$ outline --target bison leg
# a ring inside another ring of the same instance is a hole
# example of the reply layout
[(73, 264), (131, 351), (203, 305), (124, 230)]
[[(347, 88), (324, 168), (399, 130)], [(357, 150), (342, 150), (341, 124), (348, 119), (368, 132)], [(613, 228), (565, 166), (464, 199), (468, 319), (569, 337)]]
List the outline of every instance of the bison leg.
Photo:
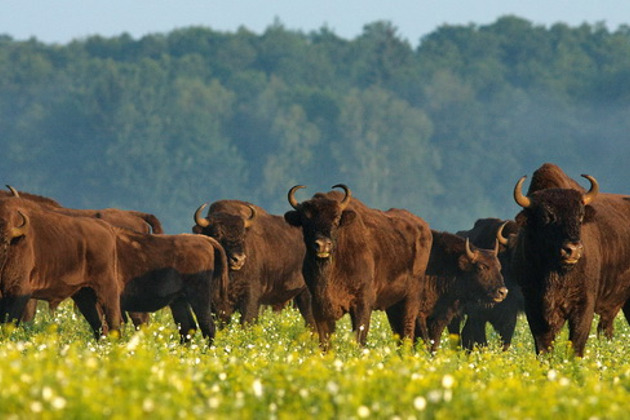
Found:
[(103, 323), (102, 316), (97, 307), (97, 302), (96, 295), (91, 288), (82, 288), (71, 297), (79, 310), (90, 325), (97, 340), (102, 336), (100, 335), (106, 333), (106, 329)]
[(252, 294), (249, 289), (244, 295), (240, 311), (241, 315), (240, 323), (243, 325), (250, 324), (256, 322), (259, 315), (260, 307), (259, 299)]
[(180, 336), (180, 341), (183, 343), (188, 342), (197, 330), (197, 324), (195, 320), (188, 304), (182, 297), (172, 302), (169, 306), (171, 310), (174, 321), (178, 328)]
[(315, 320), (313, 315), (311, 297), (310, 291), (305, 287), (304, 290), (298, 294), (295, 298), (295, 302), (297, 307), (305, 321), (306, 325), (312, 328), (315, 326)]
[(328, 319), (323, 317), (319, 317), (314, 312), (315, 323), (317, 330), (321, 347), (323, 351), (327, 351), (330, 345), (331, 336), (335, 331), (336, 326), (334, 319)]
[(205, 294), (201, 294), (205, 297), (197, 295), (191, 298), (189, 297), (190, 304), (197, 318), (203, 337), (207, 339), (210, 346), (214, 339), (216, 331), (213, 316), (212, 318), (211, 295), (209, 291)]
[(487, 341), (485, 328), (486, 320), (476, 311), (469, 314), (462, 330), (461, 337), (462, 345), (463, 349), (472, 350), (476, 345), (481, 346), (487, 346)]
[(579, 357), (583, 357), (585, 347), (593, 320), (594, 314), (593, 310), (585, 310), (580, 313), (571, 317), (569, 320), (569, 339), (572, 343), (575, 354)]
[(490, 323), (500, 336), (502, 341), (503, 349), (505, 351), (509, 349), (514, 333), (516, 325), (518, 313), (517, 309), (512, 308), (508, 311), (502, 311), (500, 316), (496, 316), (490, 319)]
[(350, 312), (351, 319), (352, 323), (352, 329), (355, 333), (357, 342), (362, 346), (365, 346), (370, 325), (371, 310), (367, 304), (363, 302), (359, 302)]
[(402, 302), (400, 302), (391, 306), (385, 310), (391, 328), (394, 334), (397, 335), (399, 340), (402, 340), (404, 336), (404, 325), (403, 307)]
[(104, 314), (106, 323), (109, 328), (109, 333), (116, 331), (116, 334), (120, 334), (122, 316), (120, 304), (120, 295), (112, 284), (112, 281), (103, 283), (108, 286), (93, 290), (96, 292), (97, 302), (101, 307)]
[(0, 322), (5, 323), (9, 322), (13, 322), (18, 325), (22, 317), (23, 312), (26, 305), (30, 298), (30, 295), (25, 295), (23, 296), (13, 296), (5, 297), (1, 299), (0, 310)]
[(38, 301), (37, 299), (29, 299), (24, 308), (20, 321), (23, 322), (31, 322), (33, 321), (36, 314), (37, 309)]
[(425, 344), (429, 345), (429, 332), (427, 322), (427, 318), (424, 314), (420, 314), (416, 317), (416, 321), (415, 336), (417, 337), (421, 337), (425, 343)]

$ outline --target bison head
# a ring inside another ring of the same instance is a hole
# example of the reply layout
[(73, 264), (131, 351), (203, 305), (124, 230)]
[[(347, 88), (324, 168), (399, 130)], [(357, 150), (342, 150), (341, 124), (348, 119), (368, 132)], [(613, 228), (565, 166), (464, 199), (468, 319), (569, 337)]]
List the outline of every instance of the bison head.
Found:
[(198, 208), (193, 216), (196, 224), (193, 228), (193, 232), (209, 236), (218, 241), (225, 250), (228, 260), (230, 270), (237, 271), (243, 267), (247, 258), (246, 239), (247, 231), (251, 226), (256, 217), (256, 211), (253, 206), (248, 206), (251, 212), (250, 216), (247, 219), (241, 216), (223, 212), (211, 213), (205, 218), (201, 217), (203, 209), (207, 206), (207, 202)]
[(297, 202), (294, 195), (297, 190), (306, 187), (299, 185), (295, 186), (288, 191), (288, 200), (294, 210), (285, 213), (284, 218), (290, 225), (302, 228), (307, 251), (308, 254), (314, 255), (319, 259), (329, 259), (334, 252), (339, 230), (353, 222), (357, 214), (352, 210), (347, 210), (351, 197), (351, 190), (343, 184), (337, 184), (331, 188), (340, 188), (346, 193), (340, 201), (331, 198), (327, 195), (317, 194), (311, 199), (301, 203)]
[(589, 191), (585, 193), (574, 189), (565, 189), (555, 188), (539, 190), (528, 196), (522, 195), (522, 185), (526, 177), (522, 177), (517, 183), (514, 190), (514, 200), (524, 209), (517, 215), (516, 220), (523, 232), (525, 239), (538, 256), (541, 263), (553, 269), (565, 271), (570, 269), (578, 263), (583, 255), (584, 249), (581, 237), (581, 224), (593, 220), (594, 210), (589, 204), (598, 196), (599, 188), (596, 179), (588, 175), (581, 175), (590, 181), (591, 187)]
[(458, 276), (458, 280), (462, 282), (463, 287), (467, 296), (483, 303), (492, 304), (503, 301), (508, 294), (508, 290), (505, 286), (501, 270), (501, 265), (498, 259), (499, 245), (498, 240), (493, 250), (477, 248), (471, 249), (468, 237), (465, 242), (465, 253), (462, 253), (458, 261), (459, 269), (463, 275)]

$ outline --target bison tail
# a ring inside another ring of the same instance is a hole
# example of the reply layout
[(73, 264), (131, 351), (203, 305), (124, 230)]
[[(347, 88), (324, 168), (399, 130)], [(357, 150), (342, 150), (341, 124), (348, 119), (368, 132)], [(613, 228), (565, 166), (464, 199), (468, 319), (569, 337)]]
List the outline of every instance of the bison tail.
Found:
[(214, 278), (216, 287), (217, 285), (220, 289), (220, 293), (222, 301), (227, 301), (228, 295), (229, 272), (229, 268), (226, 254), (223, 248), (217, 241), (213, 239), (213, 242), (215, 261)]

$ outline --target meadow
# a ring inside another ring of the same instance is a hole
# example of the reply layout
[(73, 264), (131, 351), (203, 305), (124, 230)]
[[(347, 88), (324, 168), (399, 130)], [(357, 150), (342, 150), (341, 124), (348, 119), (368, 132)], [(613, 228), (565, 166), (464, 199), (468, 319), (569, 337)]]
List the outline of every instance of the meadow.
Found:
[(177, 331), (167, 309), (152, 315), (151, 324), (137, 332), (127, 325), (121, 337), (94, 341), (86, 322), (73, 309), (71, 303), (64, 303), (54, 315), (41, 305), (35, 323), (17, 328), (8, 325), (0, 328), (0, 413), (1, 419), (138, 419), (143, 418), (166, 419), (362, 419), (546, 419), (606, 419), (627, 418), (630, 407), (630, 329), (621, 315), (617, 320), (614, 340), (589, 338), (585, 358), (573, 358), (565, 333), (560, 336), (551, 355), (538, 357), (534, 354), (531, 336), (524, 318), (520, 318), (512, 348), (506, 352), (501, 352), (496, 335), (490, 334), (490, 347), (468, 353), (457, 348), (456, 339), (445, 335), (438, 353), (431, 355), (421, 345), (397, 344), (381, 311), (374, 314), (367, 346), (361, 349), (354, 343), (347, 318), (341, 321), (330, 352), (321, 353), (317, 340), (304, 326), (298, 312), (290, 307), (280, 313), (264, 311), (258, 324), (243, 329), (235, 322), (218, 332), (213, 346), (207, 347), (198, 333), (188, 345), (179, 345)]

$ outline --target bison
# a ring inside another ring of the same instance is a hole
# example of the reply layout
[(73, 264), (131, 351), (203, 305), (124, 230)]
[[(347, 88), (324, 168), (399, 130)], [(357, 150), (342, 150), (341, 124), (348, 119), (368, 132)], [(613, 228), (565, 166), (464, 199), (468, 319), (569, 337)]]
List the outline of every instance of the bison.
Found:
[[(117, 254), (119, 275), (123, 288), (120, 298), (121, 310), (132, 312), (154, 312), (169, 305), (175, 322), (178, 326), (182, 342), (186, 342), (198, 327), (190, 310), (194, 312), (204, 337), (211, 343), (215, 334), (215, 326), (211, 311), (214, 302), (220, 304), (227, 296), (228, 266), (224, 250), (214, 239), (192, 234), (165, 235), (157, 234), (145, 234), (114, 227), (116, 235)], [(87, 307), (93, 315), (98, 309), (93, 293), (89, 290), (82, 290), (79, 298), (75, 296), (75, 301), (84, 313)]]
[[(162, 225), (158, 218), (152, 214), (130, 210), (121, 210), (112, 208), (97, 210), (65, 208), (56, 201), (50, 198), (26, 192), (19, 192), (11, 186), (7, 184), (8, 192), (0, 191), (0, 197), (11, 197), (24, 199), (41, 205), (46, 209), (71, 216), (90, 217), (101, 219), (113, 225), (140, 232), (153, 233), (163, 233)], [(29, 322), (33, 320), (36, 312), (37, 304), (37, 299), (32, 299), (27, 304), (24, 309), (21, 322)], [(148, 322), (148, 314), (138, 313), (130, 313), (129, 315), (136, 327), (144, 323)], [(55, 308), (54, 305), (49, 307), (53, 312)]]
[(314, 325), (311, 307), (311, 297), (303, 278), (301, 269), (305, 251), (300, 230), (287, 224), (281, 216), (269, 214), (264, 209), (247, 202), (236, 200), (221, 200), (211, 204), (206, 217), (201, 217), (206, 204), (199, 207), (195, 212), (193, 232), (209, 236), (217, 240), (224, 248), (229, 261), (230, 275), (228, 298), (220, 312), (223, 320), (228, 322), (235, 309), (241, 313), (241, 323), (251, 323), (258, 317), (260, 305), (269, 305), (277, 309), (293, 299), (308, 325)]
[(304, 278), (312, 296), (313, 314), (321, 345), (324, 349), (328, 348), (330, 336), (335, 330), (335, 323), (346, 313), (350, 314), (353, 330), (359, 343), (364, 346), (368, 334), (372, 310), (385, 310), (393, 331), (401, 337), (414, 339), (416, 319), (420, 308), (420, 280), (425, 272), (431, 248), (432, 236), (428, 224), (422, 219), (404, 210), (394, 209), (383, 211), (370, 208), (351, 196), (351, 190), (345, 185), (339, 184), (332, 187), (342, 189), (344, 193), (335, 190), (327, 193), (317, 193), (309, 200), (298, 203), (294, 196), (295, 192), (305, 186), (297, 185), (288, 191), (288, 201), (294, 210), (286, 212), (284, 217), (288, 223), (302, 229), (306, 252), (302, 269)]
[(608, 337), (612, 336), (613, 320), (622, 308), (626, 318), (630, 318), (630, 246), (630, 196), (600, 193), (598, 183), (594, 177), (582, 174), (592, 184), (586, 193), (567, 185), (560, 175), (561, 188), (550, 185), (547, 179), (540, 181), (540, 177), (549, 171), (536, 172), (531, 184), (542, 185), (545, 189), (535, 190), (523, 196), (522, 187), (526, 177), (519, 179), (514, 189), (514, 200), (523, 210), (515, 217), (520, 229), (515, 242), (512, 261), (512, 270), (522, 290), (525, 301), (525, 311), (534, 340), (537, 353), (549, 352), (559, 331), (568, 320), (569, 337), (576, 355), (582, 357), (595, 313), (601, 315), (598, 331)]
[[(25, 305), (30, 298), (45, 300), (54, 306), (63, 300), (74, 295), (83, 288), (93, 289), (94, 298), (102, 308), (109, 330), (119, 330), (121, 320), (120, 299), (121, 285), (118, 280), (116, 250), (116, 237), (113, 226), (98, 219), (70, 216), (45, 209), (30, 200), (0, 199), (0, 322), (19, 321)], [(82, 311), (98, 338), (101, 333), (102, 321)]]
[[(463, 305), (463, 313), (466, 317), (465, 323), (461, 333), (461, 341), (464, 348), (470, 350), (475, 346), (487, 346), (486, 331), (486, 323), (492, 325), (499, 335), (501, 340), (503, 349), (506, 350), (510, 347), (519, 312), (523, 311), (524, 305), (522, 292), (510, 272), (511, 262), (511, 251), (508, 247), (508, 241), (506, 237), (516, 234), (518, 228), (515, 222), (511, 220), (503, 220), (495, 218), (478, 219), (471, 230), (456, 232), (457, 235), (469, 239), (475, 245), (482, 248), (490, 248), (498, 239), (500, 244), (498, 255), (505, 284), (510, 292), (503, 301), (492, 306), (473, 304)], [(459, 335), (459, 327), (462, 319), (458, 315), (449, 326), (449, 332)]]
[(492, 305), (505, 299), (509, 290), (505, 287), (501, 271), (501, 265), (498, 259), (498, 243), (495, 239), (494, 249), (471, 248), (469, 240), (447, 232), (441, 232), (432, 230), (433, 241), (425, 275), (421, 283), (421, 304), (417, 320), (418, 333), (430, 347), (431, 351), (435, 351), (439, 344), (441, 335), (444, 329), (458, 313), (462, 306), (474, 304)]

